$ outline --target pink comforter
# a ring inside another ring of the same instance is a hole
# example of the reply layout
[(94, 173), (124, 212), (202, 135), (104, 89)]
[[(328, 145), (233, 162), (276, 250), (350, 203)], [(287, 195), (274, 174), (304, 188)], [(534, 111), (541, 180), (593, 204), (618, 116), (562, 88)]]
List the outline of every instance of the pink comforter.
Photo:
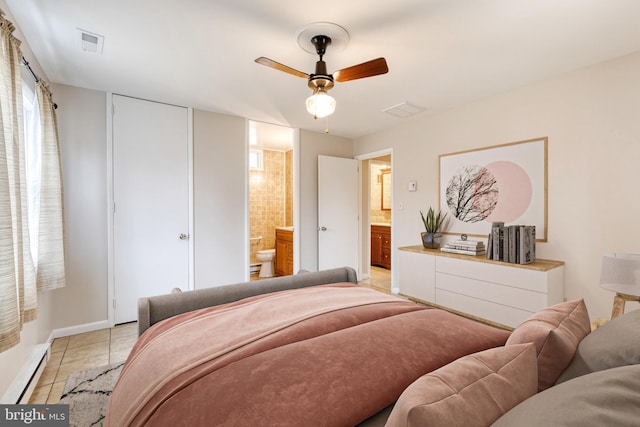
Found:
[(152, 426), (204, 425), (253, 426), (352, 426), (376, 413), (396, 400), (404, 388), (420, 376), (467, 354), (504, 344), (509, 333), (440, 310), (423, 307), (407, 301), (348, 283), (305, 288), (263, 295), (228, 304), (179, 315), (153, 326), (137, 342), (128, 359), (110, 398), (105, 422), (107, 426), (147, 425)]

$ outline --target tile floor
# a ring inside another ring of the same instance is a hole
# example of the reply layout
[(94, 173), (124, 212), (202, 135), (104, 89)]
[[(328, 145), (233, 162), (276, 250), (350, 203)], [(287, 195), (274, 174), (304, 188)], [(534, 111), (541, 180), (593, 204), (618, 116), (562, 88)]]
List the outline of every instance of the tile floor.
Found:
[[(29, 402), (33, 404), (54, 404), (59, 402), (68, 374), (125, 360), (134, 344), (137, 338), (137, 323), (134, 322), (105, 329), (55, 339), (52, 345), (50, 358)], [(387, 293), (391, 293), (391, 271), (383, 268), (372, 266), (370, 278), (360, 282), (361, 285)]]
[(358, 283), (363, 286), (369, 287), (376, 290), (387, 293), (391, 293), (391, 270), (375, 266), (371, 266), (370, 276), (369, 279), (363, 280)]
[(63, 391), (67, 376), (72, 373), (125, 360), (134, 344), (137, 338), (137, 324), (136, 322), (116, 326), (112, 328), (99, 330), (55, 339), (52, 344), (50, 358), (30, 399), (31, 404), (54, 404), (58, 402)]

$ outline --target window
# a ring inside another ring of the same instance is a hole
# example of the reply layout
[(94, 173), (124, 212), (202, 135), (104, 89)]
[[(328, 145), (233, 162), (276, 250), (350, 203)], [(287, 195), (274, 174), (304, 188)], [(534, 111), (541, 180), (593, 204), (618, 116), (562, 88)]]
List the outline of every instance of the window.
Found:
[(249, 156), (249, 170), (258, 170), (263, 171), (263, 150), (259, 149), (250, 149)]
[(29, 233), (30, 247), (34, 268), (37, 268), (38, 262), (38, 251), (40, 204), (41, 162), (41, 147), (40, 143), (41, 137), (40, 117), (37, 96), (30, 86), (34, 81), (23, 80), (22, 86), (23, 90), (24, 131), (25, 147), (25, 168), (27, 195)]

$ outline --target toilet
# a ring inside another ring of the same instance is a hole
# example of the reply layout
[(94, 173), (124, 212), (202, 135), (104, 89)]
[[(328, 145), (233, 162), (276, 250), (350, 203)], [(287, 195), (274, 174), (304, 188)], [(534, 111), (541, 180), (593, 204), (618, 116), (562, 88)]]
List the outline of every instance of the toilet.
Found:
[(274, 276), (274, 270), (273, 265), (274, 263), (275, 249), (269, 249), (265, 250), (260, 250), (256, 252), (256, 258), (262, 262), (260, 270), (259, 277), (263, 278), (270, 277)]

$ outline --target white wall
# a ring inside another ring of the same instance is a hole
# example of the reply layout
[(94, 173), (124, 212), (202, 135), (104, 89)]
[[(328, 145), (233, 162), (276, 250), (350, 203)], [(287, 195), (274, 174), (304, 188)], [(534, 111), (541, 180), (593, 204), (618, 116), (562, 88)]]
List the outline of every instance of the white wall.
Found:
[(52, 85), (54, 100), (59, 106), (57, 112), (64, 191), (65, 246), (66, 287), (53, 291), (54, 311), (51, 321), (54, 329), (63, 328), (107, 320), (108, 315), (107, 292), (107, 158), (106, 131), (106, 93), (64, 85)]
[(247, 161), (246, 119), (198, 110), (194, 110), (194, 216), (195, 288), (202, 288), (244, 281), (249, 273), (249, 267), (245, 259), (248, 254), (247, 218), (246, 214), (247, 174), (245, 165)]
[[(394, 149), (394, 215), (393, 219), (395, 246), (418, 245), (421, 226), (418, 210), (438, 205), (438, 155), (463, 150), (548, 136), (548, 242), (538, 244), (538, 257), (565, 261), (565, 294), (568, 299), (584, 298), (592, 318), (610, 318), (613, 294), (599, 288), (601, 257), (606, 252), (639, 253), (640, 209), (638, 165), (640, 158), (640, 54), (635, 54), (524, 87), (432, 116), (417, 118), (390, 130), (358, 139), (354, 143), (355, 155), (390, 147)], [(418, 180), (418, 192), (408, 192), (406, 188), (408, 180)], [(639, 304), (628, 303), (628, 309), (636, 308)]]
[(301, 130), (300, 135), (299, 161), (300, 169), (300, 227), (295, 232), (300, 234), (300, 268), (316, 272), (318, 268), (318, 237), (317, 233), (318, 221), (318, 206), (317, 202), (318, 188), (317, 175), (318, 171), (318, 156), (323, 155), (348, 158), (353, 158), (352, 140), (332, 135)]

